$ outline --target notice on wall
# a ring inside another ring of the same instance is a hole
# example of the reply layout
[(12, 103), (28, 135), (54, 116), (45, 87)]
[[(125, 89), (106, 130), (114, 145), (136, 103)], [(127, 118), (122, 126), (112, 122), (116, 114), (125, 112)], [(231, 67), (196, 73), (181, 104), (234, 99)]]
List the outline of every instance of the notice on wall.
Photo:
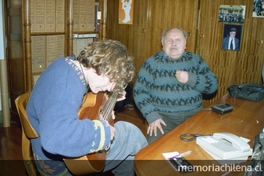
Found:
[(262, 0), (254, 0), (253, 3), (253, 9), (252, 16), (255, 17), (264, 18), (264, 1)]
[(133, 0), (119, 0), (119, 24), (131, 24), (129, 25), (133, 24), (134, 3)]
[(230, 23), (244, 23), (245, 19), (246, 6), (244, 5), (220, 5), (219, 10), (218, 20), (219, 22)]

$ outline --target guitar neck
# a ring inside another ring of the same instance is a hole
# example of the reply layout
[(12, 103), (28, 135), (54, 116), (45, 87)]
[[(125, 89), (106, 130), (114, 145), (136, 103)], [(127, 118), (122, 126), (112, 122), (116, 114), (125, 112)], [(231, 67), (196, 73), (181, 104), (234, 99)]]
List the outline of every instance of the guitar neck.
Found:
[(118, 93), (116, 92), (112, 92), (112, 93), (109, 97), (102, 109), (100, 109), (99, 115), (99, 119), (103, 119), (104, 120), (109, 121), (110, 117), (112, 116), (112, 112), (115, 106), (117, 99), (117, 97)]

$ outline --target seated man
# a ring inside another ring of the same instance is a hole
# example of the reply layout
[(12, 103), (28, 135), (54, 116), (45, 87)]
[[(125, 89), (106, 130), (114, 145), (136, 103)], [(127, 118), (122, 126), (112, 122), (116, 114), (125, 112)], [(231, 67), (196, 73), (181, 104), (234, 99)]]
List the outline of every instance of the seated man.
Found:
[(38, 80), (31, 93), (27, 106), (27, 114), (32, 125), (39, 135), (39, 137), (31, 140), (33, 152), (38, 171), (45, 175), (60, 175), (67, 176), (72, 175), (63, 161), (63, 157), (80, 157), (84, 155), (102, 150), (107, 150), (106, 157), (105, 171), (111, 170), (115, 175), (134, 176), (133, 160), (135, 155), (139, 150), (147, 145), (145, 137), (139, 129), (133, 124), (126, 122), (116, 122), (113, 126), (106, 120), (101, 119), (93, 120), (87, 118), (79, 121), (78, 112), (82, 104), (83, 97), (90, 89), (93, 93), (104, 92), (117, 92), (119, 100), (124, 99), (125, 95), (124, 89), (132, 79), (134, 74), (133, 58), (128, 53), (127, 49), (120, 42), (111, 40), (91, 43), (87, 45), (76, 59), (72, 57), (62, 57), (53, 62), (42, 74)]
[(137, 106), (147, 121), (149, 125), (147, 132), (148, 134), (148, 142), (150, 143), (167, 133), (201, 110), (203, 109), (202, 104), (202, 93), (207, 94), (214, 93), (217, 89), (218, 85), (217, 78), (202, 57), (193, 53), (185, 51), (187, 35), (183, 29), (179, 28), (172, 28), (164, 31), (161, 38), (162, 46), (163, 46), (162, 50), (155, 54), (145, 61), (139, 72), (134, 88), (134, 99)]

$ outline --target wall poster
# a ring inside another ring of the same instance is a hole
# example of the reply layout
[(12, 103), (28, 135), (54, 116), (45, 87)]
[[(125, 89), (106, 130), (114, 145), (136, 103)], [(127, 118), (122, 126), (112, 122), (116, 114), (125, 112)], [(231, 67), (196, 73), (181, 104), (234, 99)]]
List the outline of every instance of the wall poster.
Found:
[(122, 24), (133, 24), (133, 18), (134, 4), (134, 0), (119, 0), (119, 20), (118, 18), (119, 22), (117, 23)]
[(221, 22), (238, 23), (244, 23), (245, 17), (245, 12), (246, 6), (242, 5), (220, 5), (219, 10), (219, 17), (218, 21)]
[(264, 18), (264, 0), (253, 0), (253, 11), (252, 16), (255, 17)]
[(226, 50), (235, 51), (239, 51), (240, 49), (241, 34), (242, 32), (242, 26), (240, 25), (225, 24), (224, 26), (224, 30), (222, 44), (222, 49)]

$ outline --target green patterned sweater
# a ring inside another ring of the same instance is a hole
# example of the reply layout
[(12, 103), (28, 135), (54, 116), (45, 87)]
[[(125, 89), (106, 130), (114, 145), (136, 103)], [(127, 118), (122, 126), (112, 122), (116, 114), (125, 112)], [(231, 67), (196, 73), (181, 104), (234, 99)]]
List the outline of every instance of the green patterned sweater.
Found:
[[(140, 70), (134, 87), (133, 94), (135, 102), (137, 106), (149, 124), (160, 118), (159, 112), (173, 113), (183, 111), (189, 111), (202, 107), (202, 94), (210, 94), (216, 92), (218, 85), (218, 81), (214, 73), (210, 69), (207, 63), (198, 55), (186, 51), (180, 58), (174, 59), (168, 56), (164, 51), (160, 51), (146, 60)], [(177, 70), (187, 71), (189, 74), (188, 82), (184, 84), (179, 82), (175, 76)]]

